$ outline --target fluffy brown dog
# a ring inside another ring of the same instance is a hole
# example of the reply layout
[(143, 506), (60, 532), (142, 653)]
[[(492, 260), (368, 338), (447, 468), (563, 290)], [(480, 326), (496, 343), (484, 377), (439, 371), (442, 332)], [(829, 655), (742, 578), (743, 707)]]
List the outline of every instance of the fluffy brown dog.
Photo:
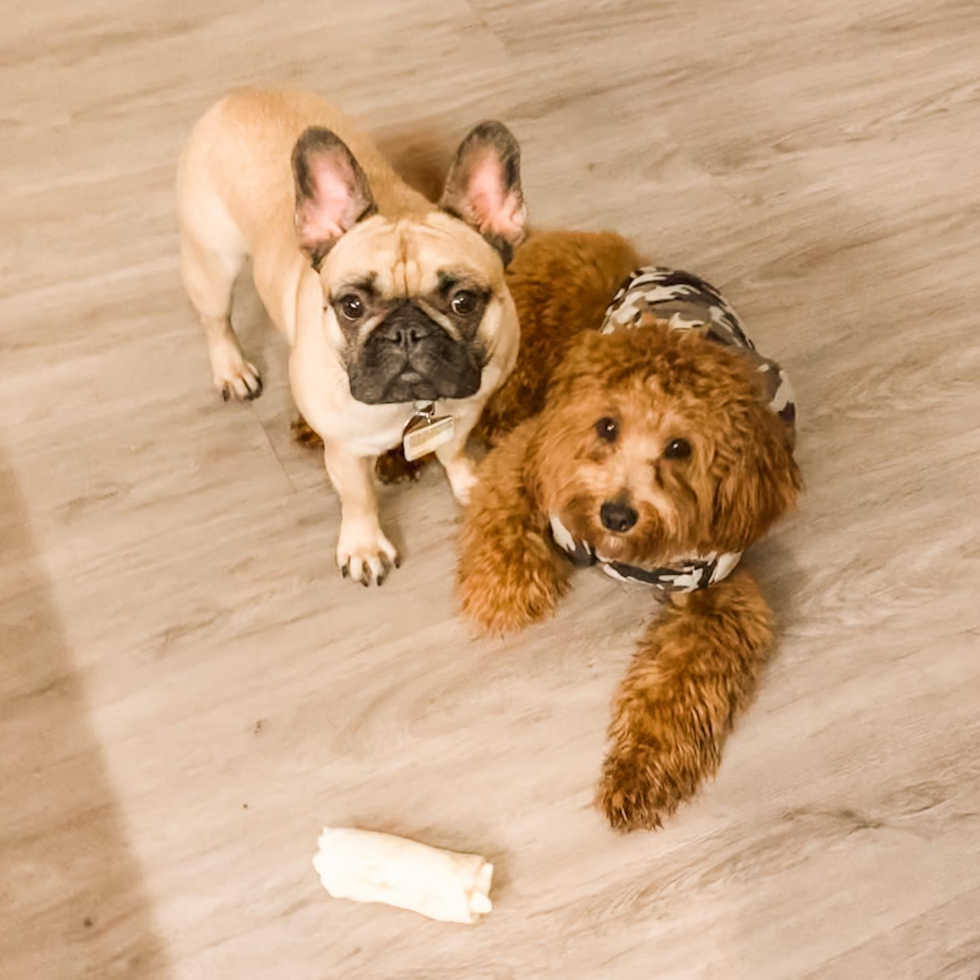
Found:
[[(485, 428), (493, 437), (506, 433), (484, 462), (462, 528), (458, 588), (463, 613), (490, 633), (517, 630), (547, 617), (568, 588), (572, 564), (562, 549), (604, 567), (614, 577), (643, 578), (668, 589), (668, 609), (649, 626), (616, 697), (599, 799), (614, 828), (656, 828), (717, 769), (723, 741), (735, 714), (747, 705), (772, 647), (772, 615), (753, 578), (741, 568), (728, 575), (739, 555), (793, 505), (802, 482), (792, 455), (792, 432), (759, 391), (762, 368), (731, 310), (709, 285), (688, 276), (710, 299), (715, 314), (724, 311), (747, 346), (742, 352), (718, 342), (711, 330), (674, 329), (648, 310), (630, 321), (644, 328), (597, 332), (623, 274), (638, 263), (630, 246), (616, 235), (537, 234), (520, 250), (509, 284), (520, 314), (523, 344), (516, 371), (486, 411)], [(674, 586), (691, 572), (697, 585), (676, 592)], [(678, 556), (699, 556), (678, 572)]]

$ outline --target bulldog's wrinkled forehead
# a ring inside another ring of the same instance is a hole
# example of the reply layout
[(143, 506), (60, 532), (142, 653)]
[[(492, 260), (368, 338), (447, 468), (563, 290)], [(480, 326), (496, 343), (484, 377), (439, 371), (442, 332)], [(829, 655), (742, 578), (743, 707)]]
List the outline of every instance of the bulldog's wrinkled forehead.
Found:
[(370, 280), (374, 291), (385, 298), (410, 297), (432, 293), (450, 276), (491, 292), (502, 289), (504, 276), (502, 263), (498, 254), (484, 239), (459, 220), (435, 210), (422, 218), (391, 220), (379, 214), (362, 222), (344, 236), (327, 256), (321, 271), (325, 291), (333, 291), (339, 283)]

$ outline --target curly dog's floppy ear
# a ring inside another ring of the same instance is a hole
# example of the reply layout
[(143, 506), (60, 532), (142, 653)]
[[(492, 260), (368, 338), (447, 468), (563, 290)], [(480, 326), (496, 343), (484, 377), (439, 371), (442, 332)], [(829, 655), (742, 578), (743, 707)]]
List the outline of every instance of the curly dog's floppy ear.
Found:
[(714, 493), (712, 536), (716, 546), (729, 551), (742, 551), (764, 534), (777, 519), (794, 507), (802, 485), (802, 476), (793, 456), (790, 436), (774, 412), (761, 401), (733, 414), (735, 437), (733, 445), (724, 447), (719, 454), (718, 464), (723, 468)]

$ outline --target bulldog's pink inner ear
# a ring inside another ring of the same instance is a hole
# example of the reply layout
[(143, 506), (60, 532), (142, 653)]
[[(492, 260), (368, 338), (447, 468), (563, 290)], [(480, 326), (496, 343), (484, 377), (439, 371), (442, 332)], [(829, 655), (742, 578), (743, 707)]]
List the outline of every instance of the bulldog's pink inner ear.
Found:
[(489, 121), (476, 126), (461, 143), (447, 177), (440, 203), (445, 210), (466, 222), (484, 236), (503, 255), (505, 263), (509, 261), (513, 248), (523, 238), (525, 211), (520, 175), (520, 147), (514, 136), (501, 122)]
[(295, 225), (299, 245), (309, 256), (316, 267), (330, 248), (360, 220), (375, 211), (374, 201), (366, 176), (346, 145), (332, 131), (318, 127), (310, 127), (302, 133), (293, 150), (292, 163), (295, 186)]
[(352, 193), (355, 184), (352, 174), (343, 174), (338, 171), (337, 162), (321, 156), (309, 161), (310, 176), (314, 189), (314, 195), (301, 201), (297, 209), (297, 231), (301, 246), (310, 250), (315, 250), (327, 242), (337, 241), (357, 220)]
[(505, 190), (502, 163), (495, 153), (487, 152), (473, 165), (468, 190), (468, 194), (471, 211), (481, 233), (490, 233), (515, 242), (523, 235), (526, 210), (519, 190)]

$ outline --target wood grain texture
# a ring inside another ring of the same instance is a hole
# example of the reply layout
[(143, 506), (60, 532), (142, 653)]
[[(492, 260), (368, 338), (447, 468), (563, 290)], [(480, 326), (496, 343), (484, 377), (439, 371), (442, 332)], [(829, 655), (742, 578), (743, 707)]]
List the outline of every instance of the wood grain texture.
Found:
[[(976, 231), (980, 214), (980, 10), (974, 0), (655, 3), (488, 0), (168, 4), (14, 4), (0, 42), (3, 237), (0, 242), (0, 976), (5, 980), (217, 978), (467, 980), (639, 978), (974, 980), (980, 968), (980, 605), (980, 417)], [(192, 121), (221, 92), (243, 83), (300, 85), (332, 95), (421, 172), (439, 167), (470, 123), (501, 117), (522, 140), (526, 198), (538, 225), (620, 230), (664, 263), (697, 269), (731, 296), (760, 347), (791, 371), (800, 402), (799, 455), (810, 488), (801, 512), (749, 557), (782, 621), (781, 646), (754, 705), (729, 741), (718, 779), (660, 833), (614, 836), (591, 806), (612, 690), (654, 605), (646, 592), (584, 574), (554, 623), (507, 642), (474, 641), (454, 615), (450, 587), (456, 509), (440, 473), (382, 493), (382, 515), (408, 563), (378, 595), (340, 581), (331, 564), (338, 514), (318, 461), (291, 445), (284, 354), (247, 284), (239, 288), (238, 328), (268, 387), (253, 406), (221, 405), (210, 390), (204, 344), (178, 284), (172, 186), (175, 157)], [(395, 910), (330, 901), (309, 861), (322, 823), (363, 825), (488, 855), (497, 865), (493, 915), (475, 928), (444, 927)]]

